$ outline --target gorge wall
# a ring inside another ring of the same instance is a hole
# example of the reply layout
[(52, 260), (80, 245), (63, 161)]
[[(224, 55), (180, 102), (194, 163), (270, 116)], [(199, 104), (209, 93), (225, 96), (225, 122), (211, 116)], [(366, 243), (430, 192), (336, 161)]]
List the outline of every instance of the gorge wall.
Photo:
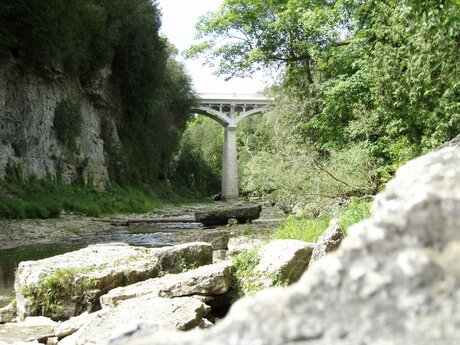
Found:
[[(12, 57), (0, 66), (0, 179), (29, 178), (33, 176), (40, 178), (50, 177), (58, 178), (67, 183), (74, 181), (78, 178), (91, 179), (96, 187), (102, 189), (108, 178), (108, 146), (120, 145), (114, 119), (121, 116), (122, 108), (116, 89), (110, 80), (111, 72), (108, 67), (99, 71), (83, 87), (78, 79), (62, 72), (59, 66), (38, 71), (23, 66)], [(73, 101), (79, 113), (81, 123), (80, 134), (73, 138), (63, 138), (59, 134), (54, 122), (57, 106)], [(74, 140), (74, 145), (68, 145), (67, 140)]]

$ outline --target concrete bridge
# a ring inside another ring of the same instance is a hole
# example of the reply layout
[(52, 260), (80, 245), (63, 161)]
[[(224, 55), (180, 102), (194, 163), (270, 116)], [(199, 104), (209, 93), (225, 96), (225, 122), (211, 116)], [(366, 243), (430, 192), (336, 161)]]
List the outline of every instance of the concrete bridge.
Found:
[(236, 133), (238, 123), (246, 118), (263, 112), (268, 110), (273, 100), (260, 94), (199, 94), (200, 99), (198, 105), (191, 110), (194, 112), (209, 117), (219, 123), (224, 127), (223, 165), (222, 182), (222, 200), (227, 201), (233, 201), (239, 199)]

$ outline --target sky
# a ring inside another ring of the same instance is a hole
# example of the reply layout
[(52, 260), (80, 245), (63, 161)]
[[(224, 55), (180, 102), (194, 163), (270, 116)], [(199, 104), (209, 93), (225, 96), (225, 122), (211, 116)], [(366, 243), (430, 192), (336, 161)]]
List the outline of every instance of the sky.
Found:
[[(208, 12), (217, 10), (222, 2), (222, 0), (157, 0), (162, 12), (162, 25), (161, 32), (182, 52), (188, 48), (193, 42), (195, 31), (194, 26), (200, 16)], [(255, 93), (264, 89), (269, 80), (263, 76), (261, 72), (257, 73), (251, 78), (234, 78), (226, 82), (223, 76), (218, 77), (213, 75), (214, 69), (207, 66), (202, 66), (202, 60), (195, 59), (191, 60), (178, 57), (184, 64), (193, 81), (194, 88), (199, 93)]]

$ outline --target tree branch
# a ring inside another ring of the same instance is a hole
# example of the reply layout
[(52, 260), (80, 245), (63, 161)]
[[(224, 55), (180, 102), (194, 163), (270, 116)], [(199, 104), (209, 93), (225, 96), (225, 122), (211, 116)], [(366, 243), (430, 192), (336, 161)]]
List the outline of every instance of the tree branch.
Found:
[(326, 169), (319, 164), (314, 158), (313, 161), (313, 162), (315, 166), (316, 167), (327, 174), (329, 176), (336, 181), (345, 185), (350, 188), (358, 189), (355, 187), (350, 185), (344, 181), (336, 177)]

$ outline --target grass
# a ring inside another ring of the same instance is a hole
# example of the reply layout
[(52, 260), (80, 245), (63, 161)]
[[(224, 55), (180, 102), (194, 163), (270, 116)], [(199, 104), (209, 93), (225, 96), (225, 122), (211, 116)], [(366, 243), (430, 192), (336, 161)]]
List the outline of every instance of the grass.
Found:
[(41, 180), (33, 178), (29, 181), (12, 183), (0, 180), (0, 219), (49, 218), (58, 218), (63, 211), (80, 215), (95, 217), (117, 214), (140, 213), (149, 212), (158, 207), (163, 203), (180, 203), (190, 201), (178, 196), (167, 184), (159, 184), (153, 187), (121, 187), (117, 185), (112, 185), (103, 192), (98, 192), (90, 185), (75, 184), (69, 185), (47, 179)]
[(330, 216), (324, 216), (317, 218), (298, 218), (291, 215), (282, 223), (275, 236), (280, 239), (294, 239), (301, 240), (307, 242), (316, 242), (321, 235), (328, 226), (331, 218)]
[(251, 295), (263, 288), (257, 280), (258, 276), (255, 272), (255, 268), (260, 260), (258, 254), (259, 248), (256, 248), (242, 252), (233, 257), (233, 265), (230, 270), (231, 278), (232, 293), (230, 299), (234, 302), (240, 298), (247, 295)]
[(345, 235), (349, 227), (358, 222), (369, 217), (370, 213), (370, 202), (356, 200), (352, 200), (346, 207), (342, 207), (316, 218), (305, 218), (307, 217), (298, 218), (294, 216), (290, 216), (282, 223), (275, 236), (280, 239), (296, 239), (308, 242), (316, 242), (318, 239), (327, 228), (331, 219), (337, 217)]
[[(79, 271), (76, 267), (56, 270), (53, 274), (46, 276), (46, 278), (36, 284), (26, 285), (22, 286), (21, 290), (21, 294), (31, 302), (35, 308), (34, 313), (35, 315), (54, 316), (63, 308), (58, 303), (63, 300), (69, 301), (74, 297), (77, 286), (75, 279), (76, 275)], [(79, 282), (80, 290), (85, 291), (97, 287), (98, 282), (96, 280), (88, 278), (84, 278)]]

